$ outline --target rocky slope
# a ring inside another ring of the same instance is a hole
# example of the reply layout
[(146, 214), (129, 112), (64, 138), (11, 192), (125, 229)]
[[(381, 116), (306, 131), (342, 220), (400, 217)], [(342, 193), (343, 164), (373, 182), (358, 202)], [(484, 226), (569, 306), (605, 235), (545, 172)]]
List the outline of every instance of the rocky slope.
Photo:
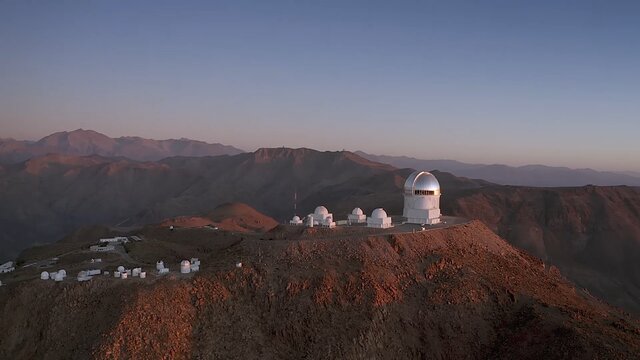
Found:
[(137, 137), (129, 137), (111, 138), (103, 134), (90, 130), (79, 129), (69, 132), (60, 132), (52, 134), (34, 142), (30, 141), (19, 141), (11, 139), (0, 139), (0, 163), (14, 163), (49, 154), (76, 155), (84, 156), (95, 155), (111, 157), (125, 157), (130, 159), (144, 161), (159, 160), (163, 158), (174, 156), (214, 156), (227, 154), (232, 155), (242, 153), (239, 149), (217, 143), (213, 144), (187, 139), (154, 140)]
[[(342, 239), (275, 240), (271, 241), (247, 238), (224, 250), (210, 253), (200, 274), (192, 279), (165, 279), (154, 282), (121, 281), (109, 278), (95, 279), (88, 283), (57, 283), (36, 281), (0, 288), (0, 327), (6, 332), (0, 339), (0, 358), (87, 359), (144, 359), (297, 358), (320, 359), (432, 358), (449, 359), (538, 359), (597, 358), (634, 359), (640, 351), (640, 325), (638, 321), (575, 289), (552, 268), (545, 268), (541, 261), (513, 248), (478, 221), (457, 227), (412, 234), (354, 236)], [(245, 266), (237, 270), (232, 264), (241, 257)]]
[(270, 231), (279, 224), (276, 220), (261, 213), (246, 204), (240, 203), (227, 203), (217, 207), (210, 213), (204, 216), (183, 216), (165, 220), (160, 224), (165, 227), (171, 226), (185, 228), (197, 228), (205, 226), (209, 226), (216, 227), (222, 230), (234, 232), (253, 232), (264, 233)]
[(537, 188), (489, 187), (475, 191), (463, 193), (447, 202), (445, 211), (458, 215), (481, 220), (513, 244), (559, 267), (569, 277), (579, 285), (587, 288), (595, 294), (616, 304), (640, 313), (640, 225), (640, 190), (628, 187), (589, 187), (576, 188)]

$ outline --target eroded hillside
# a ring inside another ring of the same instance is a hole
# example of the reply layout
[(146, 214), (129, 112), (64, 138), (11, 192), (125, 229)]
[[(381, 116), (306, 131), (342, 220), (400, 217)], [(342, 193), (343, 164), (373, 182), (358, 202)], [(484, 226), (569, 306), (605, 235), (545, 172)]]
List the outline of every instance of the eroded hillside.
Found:
[[(554, 268), (545, 268), (541, 261), (513, 248), (478, 221), (466, 225), (418, 233), (359, 236), (339, 239), (275, 240), (244, 239), (225, 251), (211, 253), (209, 262), (224, 266), (209, 267), (192, 279), (161, 279), (151, 284), (106, 278), (84, 283), (59, 284), (35, 281), (0, 289), (0, 328), (9, 329), (9, 335), (0, 339), (0, 357), (27, 358), (81, 358), (94, 357), (102, 359), (214, 358), (342, 358), (346, 359), (379, 358), (465, 358), (488, 359), (634, 358), (640, 351), (640, 324), (630, 317), (573, 288)], [(244, 263), (242, 269), (232, 266), (239, 259)]]
[(589, 187), (576, 188), (541, 188), (489, 187), (478, 191), (468, 192), (447, 201), (447, 211), (457, 215), (481, 220), (511, 243), (550, 263), (558, 265), (564, 274), (582, 287), (588, 288), (592, 293), (615, 304), (640, 313), (640, 225), (640, 190), (628, 187)]

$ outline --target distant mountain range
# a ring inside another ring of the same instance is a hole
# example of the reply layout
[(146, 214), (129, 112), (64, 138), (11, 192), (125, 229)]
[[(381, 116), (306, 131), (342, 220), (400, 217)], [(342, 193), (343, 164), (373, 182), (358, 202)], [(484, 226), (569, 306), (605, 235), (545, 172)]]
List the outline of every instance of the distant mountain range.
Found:
[[(94, 131), (78, 129), (73, 131), (55, 133), (36, 141), (24, 141), (9, 139), (0, 139), (0, 164), (15, 164), (36, 157), (53, 154), (86, 156), (95, 155), (106, 157), (122, 157), (138, 161), (155, 161), (174, 156), (196, 157), (241, 154), (243, 150), (231, 146), (186, 139), (155, 140), (136, 137), (126, 137), (112, 138)], [(355, 154), (372, 161), (391, 165), (397, 168), (408, 168), (426, 170), (437, 170), (468, 178), (481, 179), (494, 183), (504, 185), (547, 187), (566, 187), (590, 185), (609, 186), (623, 185), (640, 186), (640, 173), (631, 171), (623, 172), (606, 172), (589, 169), (576, 169), (538, 165), (529, 165), (517, 167), (497, 164), (472, 164), (451, 160), (425, 160), (402, 156), (373, 155), (358, 150)]]
[(213, 144), (187, 139), (154, 140), (137, 137), (126, 137), (112, 138), (100, 133), (90, 130), (79, 129), (69, 132), (58, 132), (45, 137), (37, 141), (22, 141), (10, 139), (0, 139), (0, 163), (14, 163), (24, 161), (34, 157), (50, 154), (77, 155), (83, 156), (90, 155), (98, 155), (108, 157), (125, 157), (133, 160), (144, 161), (153, 161), (172, 156), (203, 156), (234, 155), (244, 152), (234, 147), (217, 143)]
[(517, 167), (497, 164), (490, 165), (482, 164), (470, 164), (452, 160), (425, 160), (402, 156), (371, 155), (358, 150), (356, 154), (373, 161), (389, 164), (395, 167), (429, 170), (435, 169), (452, 173), (458, 176), (481, 179), (498, 184), (509, 185), (545, 187), (566, 187), (590, 185), (609, 186), (623, 185), (634, 186), (640, 186), (640, 173), (632, 172), (604, 172), (591, 169), (574, 169), (563, 167), (555, 167), (540, 165), (529, 165)]

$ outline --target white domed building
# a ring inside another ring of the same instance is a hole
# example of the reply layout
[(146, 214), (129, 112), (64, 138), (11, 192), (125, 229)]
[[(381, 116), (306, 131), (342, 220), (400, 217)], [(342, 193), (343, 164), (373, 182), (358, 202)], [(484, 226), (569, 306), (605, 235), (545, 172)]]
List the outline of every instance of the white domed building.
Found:
[(292, 225), (300, 225), (304, 222), (300, 219), (300, 217), (296, 215), (288, 222)]
[(187, 260), (183, 260), (180, 265), (180, 270), (182, 274), (186, 274), (191, 272), (191, 265), (189, 261)]
[(315, 225), (332, 228), (336, 225), (333, 219), (333, 215), (329, 212), (325, 206), (317, 206), (312, 216), (313, 220), (313, 224)]
[(363, 210), (358, 207), (357, 206), (348, 216), (348, 223), (350, 224), (354, 224), (365, 223), (366, 221), (366, 215), (364, 215)]
[(440, 211), (440, 184), (434, 175), (425, 171), (414, 171), (407, 179), (404, 185), (404, 205), (403, 216), (407, 219), (406, 222), (416, 224), (426, 224), (431, 225), (440, 223), (441, 212)]
[(383, 228), (383, 229), (392, 227), (392, 222), (391, 217), (388, 217), (386, 211), (381, 208), (377, 208), (372, 212), (371, 216), (366, 219), (367, 227), (376, 228)]

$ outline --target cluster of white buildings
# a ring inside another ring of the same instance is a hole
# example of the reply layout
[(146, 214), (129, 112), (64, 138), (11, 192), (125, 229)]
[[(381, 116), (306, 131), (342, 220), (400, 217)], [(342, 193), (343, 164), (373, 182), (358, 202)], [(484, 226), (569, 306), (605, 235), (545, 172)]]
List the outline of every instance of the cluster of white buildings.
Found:
[[(115, 250), (115, 245), (120, 244), (124, 244), (129, 242), (129, 238), (121, 236), (109, 238), (100, 238), (98, 244), (90, 246), (90, 251), (97, 252), (109, 252)], [(133, 236), (132, 238), (137, 241), (141, 240), (138, 236)]]
[(0, 265), (0, 273), (7, 273), (15, 271), (15, 265), (13, 261), (10, 261)]
[[(200, 260), (197, 258), (191, 258), (190, 260), (186, 260), (181, 261), (180, 266), (180, 271), (182, 274), (186, 274), (194, 272), (198, 272), (200, 268)], [(156, 268), (159, 275), (166, 274), (170, 272), (169, 268), (165, 266), (164, 262), (161, 260), (156, 263)]]
[(114, 278), (127, 279), (133, 277), (138, 277), (142, 279), (146, 279), (147, 273), (140, 268), (127, 269), (123, 266), (119, 266), (116, 271), (115, 270), (113, 274)]
[(65, 279), (67, 275), (65, 270), (63, 269), (62, 269), (55, 272), (51, 272), (43, 271), (40, 276), (41, 280), (53, 280), (57, 282), (61, 282)]
[(183, 260), (180, 265), (180, 273), (185, 274), (193, 272), (198, 272), (200, 267), (200, 260), (197, 258), (192, 258), (189, 260)]
[(333, 214), (329, 213), (326, 207), (322, 206), (318, 206), (312, 214), (307, 215), (305, 222), (297, 215), (292, 218), (289, 223), (292, 225), (302, 225), (304, 224), (309, 227), (320, 226), (325, 227), (332, 228), (336, 226), (336, 224), (333, 220)]
[[(425, 171), (414, 171), (406, 180), (404, 186), (404, 204), (403, 213), (404, 223), (424, 225), (432, 225), (440, 223), (441, 214), (439, 206), (441, 193), (439, 182), (433, 174)], [(366, 216), (361, 208), (357, 207), (347, 217), (346, 225), (366, 224), (367, 227), (385, 229), (393, 226), (392, 220), (383, 208), (378, 208), (372, 211), (371, 216)], [(312, 214), (307, 215), (304, 220), (296, 215), (288, 222), (292, 225), (312, 227), (317, 226), (332, 228), (337, 225), (333, 218), (333, 214), (329, 212), (325, 206), (318, 206)]]

